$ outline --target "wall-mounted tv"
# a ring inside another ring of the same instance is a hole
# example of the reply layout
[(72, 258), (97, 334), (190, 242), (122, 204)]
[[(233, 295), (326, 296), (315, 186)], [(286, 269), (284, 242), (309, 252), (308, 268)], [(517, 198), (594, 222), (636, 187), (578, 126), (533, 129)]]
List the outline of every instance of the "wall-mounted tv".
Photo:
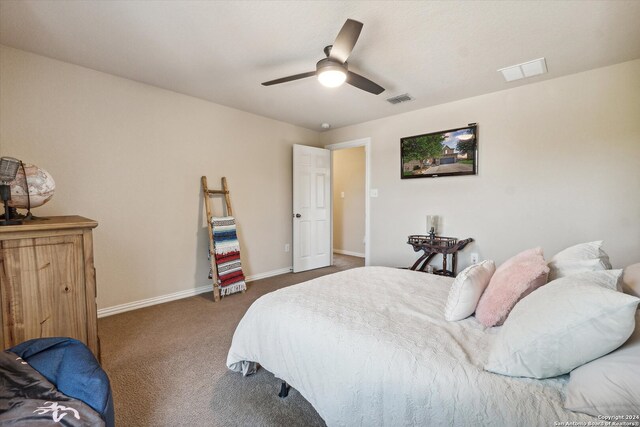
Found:
[(438, 177), (464, 175), (477, 175), (478, 143), (478, 125), (474, 123), (465, 127), (436, 132), (401, 138), (401, 179)]

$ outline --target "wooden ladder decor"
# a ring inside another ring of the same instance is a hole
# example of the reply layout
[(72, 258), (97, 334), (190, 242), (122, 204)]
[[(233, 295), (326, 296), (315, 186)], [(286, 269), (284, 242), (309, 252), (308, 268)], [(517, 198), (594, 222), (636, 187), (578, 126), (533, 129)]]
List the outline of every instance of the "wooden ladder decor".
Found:
[(210, 196), (215, 195), (224, 195), (227, 209), (227, 216), (233, 216), (233, 211), (231, 203), (230, 193), (228, 189), (226, 177), (222, 177), (222, 190), (210, 190), (207, 185), (207, 177), (202, 175), (201, 180), (205, 202), (208, 229), (209, 243), (209, 255), (212, 274), (214, 302), (220, 301), (220, 290), (217, 278), (217, 269), (216, 265), (214, 245), (212, 225), (212, 210)]

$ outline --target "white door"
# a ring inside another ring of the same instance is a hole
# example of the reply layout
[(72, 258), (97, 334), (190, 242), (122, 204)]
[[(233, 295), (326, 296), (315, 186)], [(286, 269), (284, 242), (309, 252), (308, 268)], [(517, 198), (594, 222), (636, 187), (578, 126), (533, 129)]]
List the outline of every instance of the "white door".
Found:
[(294, 145), (293, 150), (293, 271), (298, 272), (328, 266), (331, 262), (331, 218), (332, 214), (330, 192), (331, 166), (330, 150), (300, 145)]

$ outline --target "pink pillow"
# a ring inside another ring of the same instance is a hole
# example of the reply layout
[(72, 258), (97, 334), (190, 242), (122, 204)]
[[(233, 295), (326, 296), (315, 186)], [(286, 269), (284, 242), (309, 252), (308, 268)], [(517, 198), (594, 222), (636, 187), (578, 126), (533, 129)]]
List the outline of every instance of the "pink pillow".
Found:
[(541, 250), (535, 248), (521, 253), (508, 260), (497, 269), (481, 298), (476, 309), (476, 319), (486, 327), (501, 325), (506, 319), (509, 313), (516, 303), (539, 287), (546, 283), (549, 269), (544, 260)]
[(544, 263), (543, 251), (541, 247), (535, 247), (537, 248), (528, 249), (518, 254), (507, 260), (499, 266), (497, 272), (501, 269), (506, 268), (516, 263), (527, 261), (537, 261), (542, 260)]

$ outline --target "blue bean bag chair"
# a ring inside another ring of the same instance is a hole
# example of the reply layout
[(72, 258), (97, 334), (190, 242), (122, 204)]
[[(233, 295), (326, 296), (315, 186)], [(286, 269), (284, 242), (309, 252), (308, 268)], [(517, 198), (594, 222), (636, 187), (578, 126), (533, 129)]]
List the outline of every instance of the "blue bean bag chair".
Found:
[(91, 352), (84, 344), (77, 340), (69, 338), (42, 338), (26, 341), (8, 350), (19, 356), (49, 381), (54, 384), (59, 391), (68, 396), (82, 401), (99, 413), (108, 427), (114, 426), (114, 410), (109, 378)]

